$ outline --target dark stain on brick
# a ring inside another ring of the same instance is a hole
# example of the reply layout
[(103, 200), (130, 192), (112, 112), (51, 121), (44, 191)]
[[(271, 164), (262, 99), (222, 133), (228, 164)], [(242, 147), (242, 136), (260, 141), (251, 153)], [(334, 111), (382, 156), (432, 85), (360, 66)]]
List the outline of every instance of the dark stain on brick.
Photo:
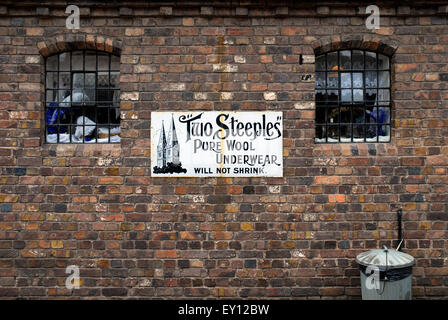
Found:
[(1, 212), (10, 212), (12, 209), (12, 204), (8, 203), (3, 203), (5, 204), (1, 204)]
[(231, 196), (227, 195), (209, 195), (207, 198), (207, 202), (211, 204), (224, 204), (231, 203)]
[(339, 241), (338, 244), (338, 248), (341, 249), (349, 249), (350, 247), (350, 241), (348, 240), (342, 240), (344, 241)]
[(18, 176), (22, 176), (26, 174), (26, 168), (22, 167), (18, 167), (14, 168), (14, 175)]
[(54, 209), (55, 212), (58, 213), (63, 213), (67, 212), (67, 205), (65, 204), (55, 204)]
[(448, 81), (448, 73), (439, 73), (439, 79), (442, 81)]
[(243, 194), (254, 194), (255, 192), (255, 187), (253, 186), (244, 186), (243, 189)]

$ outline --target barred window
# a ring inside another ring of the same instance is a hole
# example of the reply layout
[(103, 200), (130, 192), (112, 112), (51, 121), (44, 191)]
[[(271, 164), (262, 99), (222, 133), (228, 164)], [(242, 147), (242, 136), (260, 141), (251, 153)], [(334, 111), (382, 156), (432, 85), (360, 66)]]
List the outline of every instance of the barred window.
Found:
[(389, 57), (378, 53), (359, 50), (343, 50), (323, 54), (316, 57), (316, 77), (315, 86), (316, 108), (316, 130), (315, 143), (366, 142), (390, 142), (391, 91), (390, 84), (390, 66)]
[(120, 73), (120, 66), (119, 57), (106, 52), (86, 50), (79, 50), (75, 51), (60, 53), (46, 58), (45, 65), (45, 126), (47, 143), (120, 143), (119, 77)]

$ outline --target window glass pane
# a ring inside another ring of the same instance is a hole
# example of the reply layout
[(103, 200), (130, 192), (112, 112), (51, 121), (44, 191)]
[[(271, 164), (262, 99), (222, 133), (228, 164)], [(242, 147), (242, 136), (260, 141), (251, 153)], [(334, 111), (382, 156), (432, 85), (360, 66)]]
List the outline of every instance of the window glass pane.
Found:
[(355, 50), (353, 50), (352, 55), (352, 59), (353, 69), (360, 70), (364, 69), (363, 55), (363, 51)]
[(377, 72), (373, 71), (367, 71), (366, 74), (366, 87), (369, 88), (376, 88), (377, 86)]
[[(79, 116), (80, 115), (82, 114), (82, 110), (81, 107), (77, 106), (76, 103), (72, 103), (70, 110), (71, 111), (68, 115), (68, 122), (72, 124), (76, 124), (76, 121)], [(76, 126), (72, 126), (71, 131), (72, 135), (74, 133)], [(79, 106), (79, 103), (78, 104)]]
[(339, 140), (339, 126), (337, 125), (330, 125), (332, 126), (328, 126), (328, 142), (338, 142)]
[(70, 71), (70, 52), (64, 52), (66, 53), (61, 53), (59, 56), (59, 71)]
[(341, 88), (351, 88), (351, 74), (349, 73), (341, 73)]
[(359, 124), (363, 124), (365, 122), (364, 118), (365, 120), (364, 108), (362, 107), (353, 107), (353, 115), (354, 131), (352, 131), (357, 133), (357, 137), (361, 136), (361, 133), (362, 129), (360, 125), (359, 127)]
[(327, 54), (327, 68), (328, 70), (337, 71), (338, 69), (338, 52), (331, 52)]
[(94, 71), (96, 68), (96, 53), (91, 51), (86, 51), (85, 54), (85, 70), (92, 71)]
[(364, 69), (377, 69), (376, 58), (376, 53), (370, 52), (365, 52), (365, 64), (366, 68)]
[(325, 123), (325, 107), (316, 107), (316, 123)]
[(315, 141), (317, 142), (325, 142), (325, 126), (317, 125), (316, 126), (316, 139), (320, 139), (318, 140)]
[(390, 123), (390, 108), (388, 107), (379, 107), (378, 110), (379, 114), (378, 123), (383, 124)]
[(377, 115), (378, 110), (377, 107), (373, 107), (371, 110), (370, 108), (366, 109), (366, 113), (367, 117), (366, 119), (368, 120), (367, 122), (373, 123), (377, 123), (378, 119), (378, 113)]
[(325, 72), (316, 72), (316, 88), (325, 88)]
[(68, 107), (70, 106), (71, 98), (70, 90), (66, 89), (68, 90), (58, 90), (58, 96), (57, 101), (61, 103), (58, 104), (63, 107)]
[(366, 130), (365, 134), (366, 140), (372, 142), (377, 141), (377, 125), (365, 125), (365, 130)]
[(327, 90), (327, 101), (330, 103), (338, 103), (339, 101), (339, 94), (338, 90)]
[(72, 70), (74, 70), (78, 71), (83, 70), (83, 55), (82, 51), (77, 51), (72, 53)]
[(116, 123), (119, 118), (119, 110), (116, 108), (108, 108), (110, 115), (109, 113), (109, 118), (111, 123)]
[(352, 92), (352, 90), (350, 89), (345, 89), (341, 90), (341, 101), (344, 102), (351, 102)]
[(112, 55), (111, 58), (111, 71), (120, 71), (120, 57)]
[(85, 76), (85, 88), (95, 88), (96, 77), (95, 73), (86, 73)]
[(347, 106), (345, 107), (341, 107), (340, 114), (340, 119), (341, 123), (350, 123), (351, 121), (351, 107), (347, 107)]
[(55, 72), (47, 72), (46, 77), (46, 88), (49, 89), (57, 89), (58, 87), (58, 80), (57, 75), (59, 75)]
[(93, 104), (95, 101), (95, 81), (96, 81), (94, 73), (86, 73), (85, 76), (85, 87), (84, 92), (87, 97), (85, 97), (85, 101), (90, 104)]
[(339, 107), (328, 107), (327, 112), (327, 122), (332, 124), (339, 123)]
[(108, 88), (109, 86), (109, 72), (98, 72), (98, 88)]
[(376, 89), (372, 90), (373, 89), (368, 89), (367, 91), (366, 89), (366, 94), (365, 101), (367, 105), (373, 105), (376, 101), (377, 95), (377, 91)]
[(100, 124), (106, 124), (110, 123), (109, 114), (108, 110), (110, 109), (106, 107), (100, 107), (102, 108), (98, 108), (97, 117), (97, 122)]
[(326, 65), (325, 54), (321, 55), (316, 57), (315, 65), (316, 71), (325, 71), (326, 69)]
[(338, 88), (338, 73), (336, 72), (330, 72), (328, 73), (327, 82), (327, 87), (330, 88)]
[(316, 102), (322, 102), (326, 101), (326, 95), (325, 90), (316, 90), (315, 93), (315, 98)]
[(100, 106), (103, 105), (107, 105), (107, 104), (112, 102), (112, 96), (113, 92), (111, 90), (107, 89), (98, 89), (97, 92), (97, 101)]
[(359, 102), (363, 101), (363, 90), (361, 89), (357, 89), (353, 90), (353, 100), (357, 102)]
[[(95, 132), (94, 132), (96, 128), (96, 126), (90, 125), (86, 125), (85, 128), (84, 132), (85, 136), (90, 136), (90, 138), (93, 138), (95, 134)], [(92, 122), (85, 122), (90, 124)]]
[(387, 89), (382, 89), (378, 90), (378, 103), (381, 105), (389, 104), (390, 100), (390, 91)]
[(345, 50), (340, 52), (340, 66), (341, 70), (347, 70), (351, 69), (351, 51), (347, 50)]
[(73, 76), (73, 89), (79, 89), (84, 87), (84, 73), (74, 73)]
[(381, 142), (390, 142), (390, 125), (381, 125), (383, 126), (379, 126), (379, 133), (380, 131), (379, 140)]
[(110, 108), (111, 112), (113, 116), (111, 116), (111, 123), (118, 124), (119, 124), (120, 120), (120, 112), (119, 108)]
[(46, 71), (58, 71), (58, 55), (52, 55), (54, 56), (47, 57), (46, 62)]
[(56, 104), (52, 104), (53, 102), (57, 102), (57, 91), (55, 90), (47, 90), (46, 93), (46, 98), (47, 106), (54, 105), (52, 106), (56, 106)]
[(378, 68), (381, 69), (389, 69), (389, 58), (387, 56), (380, 54), (378, 54)]
[(341, 125), (341, 142), (351, 142), (352, 132), (352, 126), (350, 125)]
[(389, 87), (390, 85), (389, 71), (380, 71), (379, 74), (379, 87)]
[(109, 69), (109, 55), (99, 52), (98, 55), (98, 70), (104, 71)]
[(85, 95), (83, 90), (81, 89), (77, 89), (79, 90), (73, 90), (72, 94), (73, 98), (72, 100), (72, 104), (76, 105), (80, 105), (83, 104), (85, 99), (84, 98)]
[[(113, 90), (113, 106), (118, 107), (120, 106), (120, 90)], [(116, 111), (119, 112), (119, 108), (116, 108)]]
[(59, 89), (70, 89), (70, 73), (68, 72), (60, 72), (59, 75)]
[(120, 78), (119, 72), (111, 72), (110, 77), (110, 86), (113, 88), (119, 88), (119, 76)]
[(362, 88), (363, 86), (363, 75), (362, 73), (354, 72), (356, 73), (352, 73), (353, 81), (353, 87), (356, 88)]

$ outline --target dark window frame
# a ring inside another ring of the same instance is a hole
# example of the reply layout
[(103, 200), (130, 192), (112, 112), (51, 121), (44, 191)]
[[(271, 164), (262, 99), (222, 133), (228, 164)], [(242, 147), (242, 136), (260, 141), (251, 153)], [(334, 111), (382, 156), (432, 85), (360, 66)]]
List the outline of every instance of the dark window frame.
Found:
[[(391, 85), (392, 81), (391, 74), (391, 57), (387, 55), (373, 51), (357, 49), (341, 49), (324, 53), (316, 56), (315, 105), (316, 105), (315, 116), (315, 144), (330, 143), (391, 143), (392, 112)], [(353, 68), (353, 51), (362, 52), (363, 69), (358, 69)], [(341, 69), (342, 62), (340, 53), (346, 51), (350, 51), (350, 69)], [(368, 88), (366, 82), (367, 77), (367, 72), (376, 72), (376, 85)], [(366, 54), (375, 54), (375, 68), (366, 69)], [(328, 55), (337, 53), (337, 70), (330, 69)], [(341, 78), (342, 73), (350, 73), (350, 87), (342, 87)], [(388, 85), (384, 87), (380, 86), (380, 72), (387, 72), (389, 81)], [(338, 82), (336, 87), (330, 87), (328, 81), (330, 72), (337, 75)], [(362, 87), (354, 87), (354, 73), (362, 73)], [(332, 109), (337, 109), (337, 122), (329, 122), (328, 112)], [(380, 54), (387, 59), (388, 68), (379, 68), (379, 56)], [(362, 111), (362, 122), (355, 122), (354, 113), (357, 109)], [(350, 90), (350, 101), (342, 101), (342, 90)], [(380, 111), (383, 107), (382, 115), (384, 118), (384, 110), (388, 110), (388, 121), (384, 122), (379, 122), (380, 116)], [(387, 90), (388, 100), (379, 100), (379, 90)], [(318, 77), (319, 73), (324, 73), (324, 87), (318, 87)], [(362, 100), (355, 101), (354, 90), (362, 90)], [(349, 114), (349, 121), (341, 122), (342, 109), (345, 108), (344, 113)], [(377, 91), (373, 100), (368, 100), (365, 92)], [(384, 139), (380, 139), (380, 134), (383, 133), (383, 127), (388, 130), (388, 140)], [(331, 101), (329, 91), (337, 91), (337, 101)], [(323, 57), (326, 68), (322, 69), (318, 68), (318, 60)], [(367, 110), (376, 108), (376, 114), (375, 122), (367, 121), (367, 118), (373, 118), (375, 114)], [(348, 129), (350, 136), (350, 141), (346, 141), (348, 138), (342, 134), (342, 128)], [(376, 141), (368, 136), (371, 132), (371, 128), (374, 128)], [(324, 109), (324, 122), (320, 122), (319, 114)], [(331, 134), (330, 130), (336, 129), (336, 138), (329, 137)], [(355, 133), (354, 126), (358, 132), (362, 132), (362, 137), (355, 137)], [(318, 91), (323, 91), (325, 94), (318, 96)], [(359, 126), (363, 129), (358, 130)], [(323, 96), (325, 99), (319, 99)], [(320, 140), (325, 139), (325, 141), (317, 141)], [(345, 140), (341, 142), (341, 138)]]
[[(120, 100), (119, 96), (120, 92), (119, 83), (120, 70), (119, 56), (108, 52), (96, 50), (83, 49), (57, 53), (44, 58), (44, 96), (45, 142), (51, 144), (102, 144), (106, 143), (117, 144), (122, 141), (111, 141), (111, 128), (119, 127), (121, 132), (120, 110)], [(86, 122), (86, 115), (90, 115), (95, 123), (94, 133), (90, 141), (85, 138), (85, 129), (90, 126)], [(82, 140), (78, 141), (74, 141), (72, 135), (75, 129), (78, 125), (76, 121), (79, 117), (83, 117), (82, 130)], [(73, 54), (82, 55), (82, 69), (74, 69), (73, 60)], [(68, 70), (61, 69), (61, 55), (69, 54), (69, 66)], [(98, 142), (99, 136), (98, 128), (107, 128), (107, 141)], [(47, 88), (47, 83), (50, 72), (56, 77), (57, 87)], [(74, 78), (76, 74), (82, 74), (83, 84), (80, 88), (74, 87)], [(86, 74), (94, 74), (94, 87), (90, 88), (86, 86)], [(94, 55), (95, 64), (93, 69), (86, 68), (86, 57)], [(61, 81), (61, 74), (69, 74), (69, 88), (63, 88)], [(107, 86), (99, 86), (99, 74), (107, 72)], [(101, 70), (99, 67), (99, 56), (107, 57), (107, 69)], [(48, 59), (56, 56), (57, 68), (54, 70), (48, 68)], [(60, 142), (60, 135), (64, 133), (69, 133), (70, 138), (68, 142)], [(49, 123), (48, 119), (49, 115), (48, 110), (56, 115), (56, 123)], [(70, 96), (69, 102), (60, 101), (62, 92)], [(111, 74), (119, 73), (114, 87), (111, 83)], [(82, 102), (74, 101), (74, 96), (77, 92), (81, 92)], [(56, 142), (49, 142), (47, 134), (56, 134)], [(68, 122), (61, 122), (61, 113), (66, 113), (69, 118)], [(112, 59), (118, 58), (118, 64), (117, 68), (112, 69)], [(97, 114), (102, 114), (102, 118), (105, 118), (104, 114), (107, 114), (107, 121), (100, 122)], [(83, 100), (87, 96), (86, 92), (94, 92), (94, 98), (89, 97), (89, 100)], [(99, 100), (101, 94), (111, 98), (109, 100)], [(115, 112), (115, 124), (111, 119), (111, 112)], [(118, 96), (118, 101), (114, 101), (115, 92)], [(78, 113), (77, 117), (74, 117), (74, 113)], [(48, 99), (49, 93), (52, 98)]]

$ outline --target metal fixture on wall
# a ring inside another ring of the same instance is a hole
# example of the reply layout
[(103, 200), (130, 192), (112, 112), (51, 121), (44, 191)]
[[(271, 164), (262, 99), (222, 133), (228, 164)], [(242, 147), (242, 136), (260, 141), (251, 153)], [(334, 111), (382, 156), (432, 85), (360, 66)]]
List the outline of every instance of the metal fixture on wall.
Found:
[(402, 234), (402, 209), (400, 209), (397, 211), (398, 229), (398, 245), (396, 250), (399, 251), (401, 251), (401, 246), (403, 241)]

